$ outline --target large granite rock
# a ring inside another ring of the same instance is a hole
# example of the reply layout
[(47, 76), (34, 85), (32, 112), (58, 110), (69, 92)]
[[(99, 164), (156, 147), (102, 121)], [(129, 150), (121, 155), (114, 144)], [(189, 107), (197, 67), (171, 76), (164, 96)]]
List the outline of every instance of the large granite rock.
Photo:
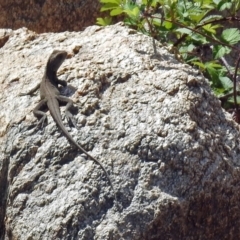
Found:
[[(221, 108), (220, 103), (212, 93), (207, 80), (196, 70), (177, 61), (161, 44), (157, 43), (157, 54), (153, 54), (152, 39), (118, 24), (104, 28), (93, 26), (82, 32), (71, 32), (39, 34), (24, 29), (3, 31), (1, 35), (5, 37), (0, 52), (1, 111), (0, 116), (1, 149), (0, 170), (0, 227), (1, 239), (16, 239), (20, 240), (33, 239), (90, 239), (138, 240), (149, 239), (153, 240), (166, 239), (240, 239), (240, 214), (239, 207), (240, 177), (239, 168), (240, 164), (239, 129), (228, 114)], [(64, 95), (71, 97), (79, 108), (79, 112), (75, 115), (79, 129), (70, 128), (64, 117), (64, 124), (76, 141), (105, 166), (113, 182), (121, 209), (116, 206), (110, 186), (101, 168), (72, 146), (63, 135), (49, 115), (48, 122), (43, 129), (34, 129), (37, 122), (31, 111), (39, 101), (39, 93), (33, 96), (17, 96), (21, 92), (28, 91), (41, 81), (47, 59), (54, 49), (66, 50), (70, 55), (58, 72), (59, 79), (67, 79), (69, 87), (62, 90)]]

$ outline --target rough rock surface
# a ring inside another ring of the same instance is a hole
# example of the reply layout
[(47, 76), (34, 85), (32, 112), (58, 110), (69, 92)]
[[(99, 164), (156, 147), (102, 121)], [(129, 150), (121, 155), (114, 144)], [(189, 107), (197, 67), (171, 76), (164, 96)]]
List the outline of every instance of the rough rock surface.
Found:
[(17, 29), (22, 27), (26, 27), (30, 29), (39, 33), (46, 32), (74, 31), (82, 30), (88, 26), (92, 25), (96, 23), (96, 18), (100, 15), (99, 11), (101, 6), (99, 0), (70, 0), (66, 1), (52, 0), (37, 0), (33, 1), (19, 0), (18, 1), (12, 0), (0, 0), (0, 28), (8, 28)]
[[(219, 102), (213, 95), (206, 80), (194, 69), (177, 61), (161, 44), (157, 43), (157, 55), (153, 55), (152, 39), (118, 24), (104, 28), (93, 26), (82, 32), (71, 32), (39, 34), (23, 29), (5, 32), (8, 37), (0, 50), (1, 111), (0, 116), (1, 150), (0, 169), (0, 227), (1, 239), (35, 239), (101, 239), (148, 240), (171, 239), (240, 239), (240, 234), (240, 174), (239, 170), (240, 160), (239, 142), (240, 136), (238, 127), (222, 109)], [(101, 168), (72, 146), (58, 129), (50, 116), (43, 129), (35, 129), (37, 122), (31, 111), (39, 101), (39, 93), (33, 96), (17, 96), (21, 92), (26, 92), (35, 86), (41, 79), (47, 59), (53, 49), (68, 50), (69, 56), (58, 72), (59, 79), (67, 79), (70, 87), (62, 89), (63, 93), (73, 99), (80, 111), (75, 115), (79, 129), (71, 128), (63, 117), (64, 123), (73, 137), (91, 154), (104, 164), (111, 177), (122, 209), (118, 209), (115, 205), (111, 189)]]

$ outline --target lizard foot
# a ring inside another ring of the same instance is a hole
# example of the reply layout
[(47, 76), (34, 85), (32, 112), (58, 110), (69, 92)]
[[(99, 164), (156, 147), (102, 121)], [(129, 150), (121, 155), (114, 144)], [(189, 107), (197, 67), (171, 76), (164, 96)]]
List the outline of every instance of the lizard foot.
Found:
[(47, 124), (47, 117), (45, 114), (39, 121), (37, 124), (35, 128), (37, 129), (38, 128), (43, 128), (44, 126), (45, 121)]
[(65, 114), (66, 117), (69, 124), (70, 125), (74, 126), (77, 130), (78, 129), (76, 121), (73, 116), (68, 110)]

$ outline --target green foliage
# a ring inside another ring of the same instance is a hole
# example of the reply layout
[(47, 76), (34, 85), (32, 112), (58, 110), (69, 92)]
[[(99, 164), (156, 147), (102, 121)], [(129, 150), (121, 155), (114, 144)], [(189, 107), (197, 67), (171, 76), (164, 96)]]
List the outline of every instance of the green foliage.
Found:
[(111, 24), (112, 22), (112, 18), (110, 17), (106, 17), (104, 18), (97, 18), (97, 24), (102, 26), (106, 26)]
[[(225, 55), (234, 51), (240, 54), (240, 50), (235, 45), (240, 42), (240, 30), (236, 28), (232, 28), (224, 29), (221, 23), (234, 21), (240, 23), (240, 17), (236, 17), (236, 13), (240, 8), (240, 0), (194, 0), (190, 1), (182, 0), (143, 0), (138, 2), (129, 0), (99, 0), (102, 4), (101, 11), (109, 11), (110, 18), (98, 18), (97, 23), (101, 25), (106, 25), (111, 23), (114, 16), (122, 16), (125, 23), (135, 29), (156, 39), (169, 44), (173, 44), (175, 50), (176, 48), (184, 61), (197, 67), (208, 77), (213, 90), (217, 96), (237, 92), (238, 89), (234, 89), (236, 78), (233, 73), (234, 69), (225, 65), (222, 60)], [(232, 104), (232, 94), (227, 100), (229, 104)], [(224, 17), (227, 13), (230, 16)]]
[(227, 43), (228, 44), (237, 44), (240, 40), (240, 31), (236, 28), (229, 28), (231, 29), (227, 29), (223, 31), (221, 36), (223, 41)]

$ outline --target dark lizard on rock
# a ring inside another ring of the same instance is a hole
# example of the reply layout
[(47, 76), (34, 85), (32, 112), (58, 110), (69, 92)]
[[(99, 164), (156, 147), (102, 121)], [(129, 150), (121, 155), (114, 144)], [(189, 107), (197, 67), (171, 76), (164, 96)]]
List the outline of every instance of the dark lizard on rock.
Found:
[[(40, 94), (41, 100), (38, 105), (34, 108), (33, 112), (36, 117), (41, 117), (39, 124), (43, 124), (47, 117), (46, 113), (40, 110), (42, 107), (47, 106), (49, 110), (51, 115), (58, 126), (68, 140), (101, 167), (107, 177), (112, 189), (114, 193), (115, 200), (117, 203), (116, 195), (110, 178), (108, 174), (103, 165), (86, 151), (74, 140), (65, 127), (62, 121), (60, 111), (59, 102), (63, 103), (67, 103), (65, 112), (67, 119), (74, 123), (73, 118), (72, 120), (72, 115), (69, 110), (73, 105), (72, 100), (64, 96), (60, 95), (58, 85), (66, 86), (67, 85), (66, 81), (58, 80), (56, 73), (59, 68), (67, 56), (67, 52), (64, 51), (54, 50), (49, 58), (46, 66), (44, 75), (40, 84)], [(36, 91), (39, 86), (38, 84), (34, 89), (25, 94), (20, 95), (32, 94), (35, 90)]]

